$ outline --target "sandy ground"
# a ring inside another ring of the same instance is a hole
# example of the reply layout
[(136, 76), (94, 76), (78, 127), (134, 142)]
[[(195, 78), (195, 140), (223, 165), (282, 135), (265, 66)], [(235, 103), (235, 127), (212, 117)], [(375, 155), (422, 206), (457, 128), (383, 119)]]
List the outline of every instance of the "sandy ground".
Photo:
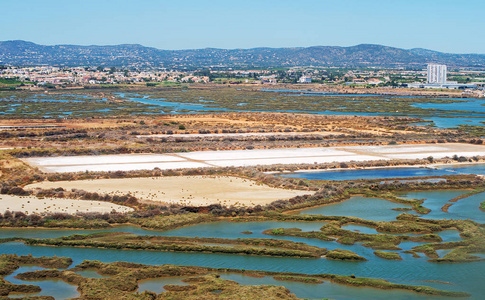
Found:
[(168, 203), (177, 203), (186, 205), (201, 206), (213, 204), (244, 206), (264, 205), (277, 200), (293, 198), (298, 195), (310, 194), (313, 192), (282, 189), (261, 185), (251, 180), (236, 177), (222, 176), (175, 176), (173, 177), (131, 178), (115, 179), (107, 179), (72, 181), (44, 182), (28, 185), (25, 189), (30, 189), (38, 187), (45, 188), (53, 188), (62, 187), (68, 190), (74, 188), (94, 192), (125, 195), (123, 194), (130, 193), (141, 200), (157, 201)]
[(424, 144), (402, 145), (330, 147), (272, 149), (238, 150), (216, 151), (201, 151), (186, 153), (156, 154), (101, 155), (97, 156), (73, 156), (28, 158), (24, 160), (34, 166), (38, 167), (45, 172), (72, 172), (95, 171), (127, 171), (159, 168), (163, 170), (172, 169), (196, 168), (201, 167), (248, 166), (282, 164), (306, 164), (340, 162), (385, 160), (402, 159), (423, 159), (431, 156), (437, 159), (456, 155), (469, 157), (474, 156), (485, 156), (485, 145), (478, 145), (454, 143), (447, 144)]
[(118, 212), (126, 212), (133, 211), (132, 208), (107, 202), (58, 198), (48, 198), (40, 199), (36, 197), (26, 196), (0, 195), (0, 212), (3, 213), (8, 210), (12, 212), (19, 211), (29, 214), (34, 213), (52, 213), (57, 212), (73, 214), (80, 212), (110, 212), (114, 210)]
[(198, 134), (164, 134), (142, 135), (137, 135), (138, 138), (171, 138), (169, 137), (178, 138), (191, 138), (220, 137), (257, 137), (278, 136), (282, 136), (286, 137), (291, 136), (313, 135), (322, 136), (327, 136), (335, 134), (346, 135), (345, 133), (325, 132), (266, 132), (262, 133), (256, 132), (251, 133), (220, 133)]

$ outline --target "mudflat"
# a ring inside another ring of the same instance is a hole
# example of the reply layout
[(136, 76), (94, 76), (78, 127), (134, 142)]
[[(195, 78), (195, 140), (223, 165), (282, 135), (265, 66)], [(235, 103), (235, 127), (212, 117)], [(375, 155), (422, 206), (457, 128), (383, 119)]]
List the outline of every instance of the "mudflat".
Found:
[(124, 195), (128, 193), (143, 201), (163, 202), (169, 204), (174, 203), (195, 206), (203, 206), (213, 204), (244, 206), (264, 205), (277, 200), (288, 199), (300, 195), (309, 194), (313, 192), (269, 187), (248, 179), (226, 176), (175, 176), (169, 177), (128, 178), (116, 179), (105, 179), (70, 181), (44, 182), (37, 183), (26, 186), (26, 189), (41, 188), (47, 189), (61, 187), (65, 189), (81, 189), (90, 192)]
[(132, 208), (115, 204), (109, 202), (85, 200), (81, 200), (62, 198), (38, 198), (34, 196), (19, 196), (2, 194), (0, 197), (0, 212), (3, 213), (8, 210), (12, 212), (20, 211), (26, 214), (30, 214), (35, 213), (39, 214), (48, 213), (66, 213), (70, 214), (81, 213), (98, 212), (102, 213), (114, 211), (121, 212), (126, 212), (133, 211)]

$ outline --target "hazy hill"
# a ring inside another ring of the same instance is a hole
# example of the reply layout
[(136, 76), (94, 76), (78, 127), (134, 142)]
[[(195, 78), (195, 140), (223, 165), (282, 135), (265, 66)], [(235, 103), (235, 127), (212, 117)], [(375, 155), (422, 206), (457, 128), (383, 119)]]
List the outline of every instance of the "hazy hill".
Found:
[(442, 63), (452, 66), (485, 68), (485, 54), (454, 54), (444, 53), (423, 49), (413, 49), (409, 50), (379, 45), (365, 44), (349, 47), (321, 46), (294, 48), (264, 48), (242, 49), (217, 49), (213, 48), (186, 50), (163, 50), (136, 44), (126, 44), (110, 46), (94, 46), (60, 45), (48, 46), (17, 40), (0, 42), (0, 64), (5, 64), (18, 66), (41, 65), (92, 66), (104, 65), (109, 66), (130, 66), (201, 67), (214, 66), (237, 67), (259, 67), (314, 66), (363, 67), (367, 66), (378, 67), (423, 67), (427, 62)]

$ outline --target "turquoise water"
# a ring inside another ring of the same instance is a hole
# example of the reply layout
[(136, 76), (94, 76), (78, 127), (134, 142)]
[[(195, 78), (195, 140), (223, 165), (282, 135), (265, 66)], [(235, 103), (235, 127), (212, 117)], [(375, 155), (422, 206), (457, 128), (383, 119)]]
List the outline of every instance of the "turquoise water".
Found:
[[(345, 98), (354, 97), (377, 96), (379, 95), (341, 94), (333, 94), (317, 92), (300, 91), (284, 90), (262, 90), (269, 92), (285, 92), (292, 102), (291, 97), (296, 97), (301, 94), (319, 96), (335, 96), (342, 97), (343, 103), (342, 107), (331, 110), (317, 111), (305, 111), (302, 106), (302, 110), (285, 111), (276, 109), (264, 109), (259, 111), (310, 113), (328, 115), (350, 115), (373, 116), (412, 116), (421, 117), (425, 120), (434, 122), (435, 126), (444, 128), (455, 127), (461, 124), (476, 125), (483, 126), (481, 122), (485, 117), (485, 101), (481, 99), (459, 99), (459, 111), (452, 111), (457, 109), (457, 103), (445, 104), (447, 103), (432, 103), (428, 102), (418, 103), (414, 103), (413, 106), (425, 109), (436, 109), (440, 110), (438, 116), (423, 116), (404, 113), (380, 113), (374, 112), (342, 111), (341, 109), (345, 108)], [(174, 101), (166, 101), (166, 99), (152, 99), (147, 96), (136, 94), (132, 94), (118, 93), (117, 96), (136, 102), (152, 105), (152, 107), (160, 107), (160, 114), (169, 113), (173, 114), (184, 113), (196, 113), (214, 111), (251, 111), (243, 108), (248, 102), (240, 102), (238, 106), (242, 109), (227, 109), (221, 107), (209, 100), (199, 99), (198, 103), (186, 103)], [(31, 99), (21, 100), (25, 102), (80, 102), (90, 97), (84, 96), (66, 94), (66, 99), (54, 99), (38, 98), (35, 94)], [(391, 98), (407, 98), (410, 96), (385, 96)], [(8, 111), (2, 111), (1, 113), (8, 113)], [(105, 99), (96, 101), (105, 101)], [(236, 101), (243, 99), (234, 99)], [(72, 113), (67, 111), (66, 114)]]
[[(388, 261), (374, 256), (373, 249), (367, 248), (357, 244), (353, 246), (313, 239), (295, 238), (286, 238), (290, 240), (300, 241), (317, 246), (332, 249), (338, 248), (351, 250), (367, 258), (368, 262), (355, 263), (334, 261), (323, 259), (303, 259), (249, 256), (221, 254), (188, 253), (95, 249), (83, 248), (28, 246), (21, 243), (8, 243), (0, 245), (0, 253), (32, 254), (36, 256), (68, 256), (74, 258), (74, 265), (80, 263), (84, 259), (96, 259), (104, 262), (127, 261), (148, 264), (170, 264), (195, 265), (222, 268), (237, 268), (317, 274), (322, 273), (333, 273), (345, 275), (352, 274), (365, 277), (384, 278), (393, 282), (411, 284), (434, 285), (423, 280), (435, 280), (456, 282), (456, 286), (444, 285), (435, 287), (444, 289), (467, 290), (473, 292), (473, 286), (462, 282), (463, 277), (468, 271), (472, 274), (483, 274), (479, 266), (473, 266), (468, 269), (463, 267), (480, 264), (483, 269), (485, 265), (480, 262), (469, 264), (432, 264), (427, 262), (425, 257), (417, 259), (407, 254), (401, 254), (404, 260), (400, 262)], [(210, 232), (217, 233), (229, 238), (244, 237), (269, 237), (261, 234), (263, 230), (284, 225), (288, 227), (302, 227), (307, 230), (317, 230), (324, 224), (320, 223), (272, 222), (258, 222), (240, 223), (216, 222), (177, 229), (165, 232), (155, 231), (147, 231), (151, 234), (179, 235), (184, 236), (205, 236), (219, 236)], [(286, 282), (279, 282), (301, 297), (312, 298), (320, 292), (342, 294), (334, 299), (351, 299), (354, 295), (351, 288), (347, 294), (348, 287), (334, 284), (330, 286), (326, 285), (318, 288), (300, 283)], [(423, 297), (413, 293), (394, 291), (383, 291), (365, 288), (360, 290), (362, 299), (380, 299), (388, 295), (394, 295), (400, 299), (412, 298), (419, 299)], [(142, 282), (139, 291), (146, 289), (157, 292), (162, 291), (163, 286), (157, 280)], [(46, 235), (53, 236), (64, 235), (61, 230), (30, 230), (30, 233), (40, 237)], [(445, 241), (460, 239), (457, 230), (448, 230), (440, 233)], [(408, 242), (403, 242), (400, 246), (404, 251), (422, 243)], [(115, 230), (137, 232), (147, 230), (124, 226)], [(101, 276), (93, 271), (84, 271), (87, 278)], [(240, 232), (251, 229), (254, 233), (250, 235), (241, 234)], [(20, 231), (13, 228), (8, 235), (13, 235)], [(363, 228), (348, 225), (347, 229)], [(2, 229), (2, 236), (7, 233), (8, 229)], [(446, 275), (445, 271), (458, 273)], [(173, 278), (177, 282), (181, 279)]]
[(441, 299), (443, 298), (435, 297), (423, 296), (415, 293), (403, 291), (388, 291), (366, 288), (360, 288), (340, 285), (327, 281), (321, 284), (311, 284), (298, 282), (282, 281), (275, 280), (271, 277), (256, 278), (233, 273), (226, 274), (221, 274), (221, 278), (235, 281), (240, 284), (249, 285), (270, 285), (283, 286), (287, 288), (298, 297), (309, 299), (320, 299), (324, 297), (331, 299), (374, 299), (378, 300), (399, 299)]
[(464, 174), (485, 174), (485, 164), (471, 164), (467, 165), (451, 165), (439, 166), (436, 168), (409, 167), (399, 168), (363, 169), (364, 170), (324, 170), (316, 172), (301, 172), (285, 174), (279, 174), (276, 176), (295, 178), (325, 180), (345, 180), (368, 179), (402, 178), (413, 177), (436, 176)]
[(453, 218), (465, 219), (469, 219), (481, 223), (485, 223), (485, 212), (479, 209), (480, 203), (485, 201), (485, 192), (478, 194), (459, 200), (448, 209), (449, 214), (453, 216)]
[(447, 230), (440, 232), (438, 234), (443, 240), (443, 242), (453, 242), (462, 240), (462, 238), (457, 230), (451, 229)]
[[(224, 268), (250, 269), (283, 272), (293, 272), (313, 274), (324, 273), (331, 273), (345, 275), (355, 274), (357, 276), (376, 278), (381, 278), (398, 283), (426, 285), (449, 290), (461, 290), (470, 292), (474, 294), (473, 299), (479, 299), (485, 292), (485, 287), (482, 283), (485, 262), (478, 262), (463, 264), (435, 264), (427, 262), (426, 258), (414, 259), (403, 256), (404, 261), (389, 261), (375, 257), (372, 249), (363, 248), (367, 250), (365, 255), (369, 262), (345, 262), (322, 259), (305, 259), (249, 256), (224, 254), (182, 253), (146, 251), (76, 248), (65, 247), (61, 248), (36, 246), (27, 246), (21, 243), (13, 243), (0, 244), (0, 253), (15, 253), (19, 255), (25, 255), (30, 253), (35, 256), (68, 256), (73, 258), (75, 264), (79, 264), (84, 258), (95, 259), (105, 262), (124, 261), (156, 265), (165, 264), (190, 265)], [(362, 289), (362, 299), (373, 299), (376, 289)], [(426, 280), (449, 281), (455, 285), (448, 285), (424, 281)], [(415, 294), (409, 294), (412, 299)]]
[(411, 208), (410, 205), (398, 203), (393, 203), (383, 199), (373, 198), (369, 198), (361, 196), (354, 196), (345, 201), (337, 203), (301, 210), (299, 214), (316, 214), (334, 216), (348, 216), (357, 217), (369, 220), (380, 221), (391, 221), (396, 220), (396, 217), (403, 212), (392, 210), (395, 208)]
[(222, 108), (214, 107), (209, 107), (202, 103), (188, 103), (168, 101), (164, 99), (150, 99), (149, 96), (135, 97), (139, 95), (127, 95), (123, 93), (116, 94), (121, 97), (126, 98), (131, 101), (152, 105), (160, 107), (160, 113), (168, 113), (172, 114), (185, 113), (195, 113), (199, 112), (220, 111), (230, 111), (232, 110)]
[(481, 223), (485, 223), (485, 213), (479, 209), (480, 203), (485, 200), (485, 192), (474, 195), (457, 201), (448, 209), (448, 213), (442, 211), (441, 208), (452, 199), (467, 192), (466, 190), (458, 190), (454, 191), (431, 191), (409, 192), (398, 195), (405, 198), (425, 199), (422, 205), (432, 210), (429, 214), (422, 215), (422, 218), (433, 219), (469, 219)]
[[(189, 237), (207, 237), (230, 238), (267, 238), (267, 235), (262, 234), (263, 230), (274, 228), (299, 228), (305, 231), (319, 230), (327, 222), (279, 222), (275, 221), (261, 222), (230, 222), (223, 221), (211, 223), (199, 224), (195, 226), (184, 227), (168, 231), (149, 230), (133, 226), (118, 226), (106, 229), (89, 230), (75, 229), (71, 230), (65, 229), (38, 229), (0, 228), (0, 237), (5, 238), (13, 237), (36, 238), (53, 238), (75, 234), (86, 234), (100, 232), (125, 232), (140, 235), (184, 236)], [(242, 231), (250, 231), (254, 234), (243, 234)]]
[(478, 174), (485, 175), (485, 164), (465, 164), (461, 165), (445, 165), (437, 166), (438, 169), (441, 169), (451, 173), (460, 174)]
[[(270, 236), (262, 234), (263, 230), (278, 228), (299, 228), (305, 231), (319, 231), (322, 226), (326, 224), (326, 222), (284, 222), (271, 221), (267, 222), (220, 222), (201, 224), (194, 226), (176, 229), (161, 233), (161, 235), (172, 236), (204, 237), (235, 238), (267, 238)], [(242, 231), (249, 231), (254, 232), (251, 234), (243, 234)], [(278, 238), (280, 237), (275, 237), (271, 236), (271, 238)]]
[[(131, 226), (120, 226), (106, 230), (17, 229), (0, 229), (0, 237), (12, 237), (16, 236), (46, 238), (62, 236), (77, 233), (88, 233), (106, 231), (114, 231), (153, 235), (234, 238), (270, 238), (285, 239), (330, 249), (347, 249), (367, 258), (368, 262), (345, 262), (322, 259), (305, 259), (278, 257), (264, 257), (241, 255), (197, 253), (144, 251), (59, 247), (29, 246), (16, 242), (0, 244), (0, 253), (39, 256), (65, 256), (73, 258), (75, 265), (81, 263), (84, 259), (99, 260), (103, 262), (125, 261), (153, 265), (170, 264), (203, 266), (207, 267), (306, 273), (310, 274), (329, 273), (344, 275), (354, 274), (360, 277), (381, 278), (397, 283), (432, 286), (439, 289), (465, 291), (473, 294), (472, 299), (480, 299), (485, 292), (485, 286), (481, 283), (485, 273), (485, 261), (462, 264), (437, 264), (428, 262), (428, 257), (415, 258), (396, 250), (402, 257), (403, 261), (390, 261), (377, 257), (373, 254), (374, 250), (363, 246), (359, 243), (352, 245), (343, 245), (333, 241), (323, 241), (316, 239), (270, 236), (262, 234), (264, 230), (274, 228), (300, 228), (305, 231), (318, 231), (326, 222), (222, 222), (202, 224), (166, 231), (147, 230)], [(382, 299), (390, 297), (394, 299), (435, 299), (404, 291), (388, 291), (369, 288), (355, 288), (326, 282), (318, 285), (295, 282), (276, 281), (270, 277), (255, 278), (234, 274), (222, 274), (223, 278), (231, 279), (244, 284), (276, 284), (285, 286), (298, 296), (311, 299), (325, 297), (336, 299)], [(330, 215), (347, 215), (376, 220), (393, 220), (400, 212), (391, 209), (406, 206), (380, 199), (355, 196), (343, 202), (305, 210), (302, 212)], [(440, 207), (450, 199), (464, 193), (464, 190), (452, 191), (409, 192), (401, 195), (405, 197), (425, 199), (424, 206), (431, 208), (432, 212), (423, 218), (441, 215)], [(485, 215), (477, 206), (484, 196), (483, 193), (459, 201), (450, 209), (449, 217), (472, 217), (477, 220), (482, 220), (479, 216)], [(63, 299), (77, 296), (76, 288), (63, 282), (49, 280), (31, 283), (42, 285), (44, 294), (55, 295), (56, 299)], [(181, 284), (181, 278), (165, 278), (141, 281), (138, 291), (149, 290), (159, 293), (165, 284)], [(445, 242), (462, 240), (457, 230), (446, 230), (439, 233)], [(361, 225), (349, 224), (344, 229), (366, 233), (376, 233), (375, 229)], [(424, 243), (410, 242), (403, 242), (398, 246), (405, 251)], [(104, 277), (91, 270), (79, 272), (84, 276), (99, 278)], [(14, 281), (12, 277), (17, 273), (41, 268), (24, 267), (6, 279)], [(451, 285), (427, 280), (451, 282)], [(242, 231), (251, 231), (253, 234), (243, 234)], [(447, 252), (440, 250), (439, 255), (443, 256)]]
[(287, 174), (279, 174), (276, 176), (308, 179), (310, 180), (314, 179), (323, 180), (344, 180), (367, 179), (401, 178), (412, 177), (437, 176), (450, 175), (449, 171), (441, 169), (419, 168), (408, 167), (410, 168), (390, 168), (374, 169), (352, 170), (325, 170), (317, 172), (299, 172)]
[(441, 250), (436, 250), (437, 254), (438, 254), (439, 258), (443, 258), (444, 256), (454, 250), (452, 249), (439, 249)]
[[(423, 191), (399, 193), (398, 197), (413, 199), (424, 199), (423, 206), (432, 210), (427, 214), (422, 214), (422, 218), (431, 219), (469, 219), (481, 223), (485, 223), (485, 213), (479, 209), (480, 202), (485, 201), (485, 192), (481, 193), (459, 200), (448, 209), (448, 213), (441, 210), (441, 208), (452, 199), (467, 192), (466, 190), (447, 190), (445, 191)], [(381, 221), (392, 221), (402, 212), (392, 210), (395, 208), (402, 208), (411, 207), (410, 205), (395, 203), (382, 199), (374, 198), (368, 198), (361, 196), (354, 196), (347, 200), (342, 202), (301, 210), (299, 214), (317, 214), (335, 216), (352, 216), (370, 220)]]
[(465, 112), (481, 113), (485, 113), (485, 100), (481, 99), (473, 99), (453, 98), (449, 98), (454, 100), (461, 101), (458, 105), (455, 103), (420, 103), (414, 104), (411, 106), (427, 109), (453, 110), (459, 110)]
[(187, 277), (165, 277), (167, 278), (162, 278), (150, 279), (142, 280), (138, 282), (139, 288), (136, 290), (141, 293), (145, 291), (149, 291), (154, 292), (158, 294), (165, 291), (164, 286), (167, 285), (171, 284), (178, 285), (187, 285), (187, 283), (182, 282), (182, 280)]
[(57, 299), (65, 299), (79, 297), (80, 295), (77, 290), (77, 286), (69, 284), (61, 280), (55, 279), (43, 280), (29, 281), (25, 281), (14, 278), (17, 274), (26, 272), (31, 271), (41, 270), (45, 268), (27, 266), (29, 267), (21, 267), (13, 273), (3, 278), (8, 281), (15, 284), (27, 284), (36, 285), (41, 288), (41, 292), (38, 293), (24, 294), (17, 293), (9, 295), (11, 297), (34, 296), (48, 295), (56, 298)]

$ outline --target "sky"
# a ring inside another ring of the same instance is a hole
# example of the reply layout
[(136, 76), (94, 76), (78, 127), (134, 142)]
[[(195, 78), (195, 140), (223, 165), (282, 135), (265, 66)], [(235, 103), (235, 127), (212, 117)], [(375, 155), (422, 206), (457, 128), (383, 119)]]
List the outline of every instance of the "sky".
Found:
[(92, 45), (137, 44), (164, 49), (226, 48), (283, 47), (334, 46), (351, 46), (361, 44), (378, 44), (407, 49), (422, 48), (451, 53), (476, 53), (485, 54), (485, 41), (483, 34), (485, 27), (485, 0), (263, 0), (226, 1), (182, 0), (0, 0), (0, 41), (11, 40), (24, 40), (46, 45), (65, 44)]

